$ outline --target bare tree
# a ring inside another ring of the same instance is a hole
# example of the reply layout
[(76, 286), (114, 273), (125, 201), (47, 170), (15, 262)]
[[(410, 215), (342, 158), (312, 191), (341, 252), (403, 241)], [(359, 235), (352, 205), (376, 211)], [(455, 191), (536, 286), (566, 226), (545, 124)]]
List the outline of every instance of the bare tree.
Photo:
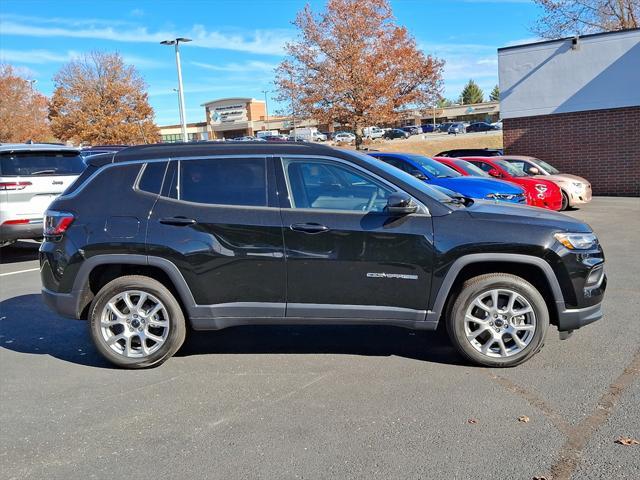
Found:
[(541, 16), (531, 30), (541, 37), (553, 39), (576, 34), (582, 34), (638, 28), (640, 19), (640, 0), (533, 0), (544, 10)]

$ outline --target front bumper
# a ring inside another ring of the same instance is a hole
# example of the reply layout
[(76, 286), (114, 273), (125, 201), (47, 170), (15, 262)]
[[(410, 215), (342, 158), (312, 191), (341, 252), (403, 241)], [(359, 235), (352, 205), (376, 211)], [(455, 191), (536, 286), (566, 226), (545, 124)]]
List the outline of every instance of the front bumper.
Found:
[(592, 193), (591, 186), (589, 185), (577, 193), (574, 191), (570, 193), (569, 198), (569, 205), (571, 206), (588, 203), (592, 200)]
[(599, 320), (603, 317), (602, 303), (598, 303), (598, 304), (579, 309), (566, 309), (560, 312), (558, 318), (558, 330), (561, 332), (570, 332), (577, 329)]

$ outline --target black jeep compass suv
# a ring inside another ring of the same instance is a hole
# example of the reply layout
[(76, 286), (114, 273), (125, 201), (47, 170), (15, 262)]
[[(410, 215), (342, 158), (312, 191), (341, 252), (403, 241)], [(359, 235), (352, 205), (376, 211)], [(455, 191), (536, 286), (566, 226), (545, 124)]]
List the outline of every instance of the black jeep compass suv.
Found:
[(86, 171), (50, 207), (46, 215), (40, 258), (44, 300), (54, 309), (65, 316), (88, 320), (92, 337), (100, 353), (117, 366), (136, 368), (158, 365), (173, 355), (184, 341), (188, 323), (195, 331), (250, 324), (381, 324), (431, 331), (444, 323), (454, 345), (469, 361), (488, 366), (516, 366), (539, 351), (550, 323), (564, 335), (602, 317), (601, 303), (606, 285), (603, 251), (589, 226), (567, 216), (531, 207), (450, 197), (402, 171), (364, 154), (312, 144), (248, 143), (147, 145), (89, 158)]

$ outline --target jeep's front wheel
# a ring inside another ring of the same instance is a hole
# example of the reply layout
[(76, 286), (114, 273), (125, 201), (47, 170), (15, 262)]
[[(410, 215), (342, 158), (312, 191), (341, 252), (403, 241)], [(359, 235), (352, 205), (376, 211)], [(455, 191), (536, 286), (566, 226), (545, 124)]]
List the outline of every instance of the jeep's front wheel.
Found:
[(186, 331), (184, 316), (179, 304), (171, 292), (158, 281), (145, 276), (126, 276), (115, 279), (104, 286), (97, 294), (90, 311), (89, 321), (91, 336), (99, 352), (108, 360), (118, 366), (131, 369), (157, 366), (173, 355), (180, 347), (185, 339)]
[(448, 333), (453, 343), (464, 356), (477, 364), (493, 367), (505, 367), (514, 366), (524, 362), (541, 349), (549, 322), (549, 313), (543, 297), (535, 287), (521, 277), (504, 273), (495, 273), (477, 276), (466, 281), (454, 303), (446, 322)]

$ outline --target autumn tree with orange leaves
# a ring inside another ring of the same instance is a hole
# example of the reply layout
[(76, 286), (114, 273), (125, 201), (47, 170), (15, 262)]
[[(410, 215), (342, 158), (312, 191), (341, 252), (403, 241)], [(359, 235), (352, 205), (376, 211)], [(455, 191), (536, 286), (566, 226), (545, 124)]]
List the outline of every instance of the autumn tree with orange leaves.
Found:
[(444, 62), (422, 52), (406, 28), (396, 25), (388, 0), (329, 0), (323, 13), (316, 15), (308, 4), (298, 15), (293, 24), (299, 29), (299, 39), (286, 45), (287, 57), (276, 70), (277, 99), (285, 105), (291, 105), (296, 116), (314, 118), (323, 123), (339, 122), (350, 127), (357, 135), (357, 145), (360, 146), (362, 127), (396, 121), (404, 108), (430, 106), (436, 103), (442, 90), (442, 71)]
[(153, 120), (154, 112), (148, 101), (145, 82), (133, 66), (125, 65), (121, 55), (98, 52), (92, 52), (65, 65), (54, 77), (55, 89), (51, 100), (50, 113), (51, 128), (58, 138), (84, 144), (129, 144), (154, 143), (159, 140), (159, 131)]
[(38, 142), (52, 140), (52, 135), (47, 118), (48, 110), (48, 101), (46, 97), (35, 90), (32, 83), (28, 80), (21, 77), (11, 65), (0, 65), (0, 142), (7, 143), (12, 142), (21, 143), (31, 140)]

